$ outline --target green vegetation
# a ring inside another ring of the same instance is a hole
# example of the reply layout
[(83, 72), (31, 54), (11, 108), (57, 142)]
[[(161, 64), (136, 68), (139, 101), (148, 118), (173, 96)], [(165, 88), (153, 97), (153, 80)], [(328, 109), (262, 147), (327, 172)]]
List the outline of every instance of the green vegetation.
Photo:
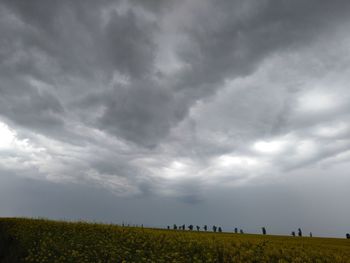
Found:
[(19, 262), (70, 262), (74, 263), (87, 262), (160, 262), (168, 263), (173, 262), (304, 262), (350, 262), (350, 242), (346, 239), (271, 236), (267, 235), (257, 235), (171, 230), (162, 230), (98, 224), (58, 222), (45, 220), (13, 219), (0, 219), (0, 262)]

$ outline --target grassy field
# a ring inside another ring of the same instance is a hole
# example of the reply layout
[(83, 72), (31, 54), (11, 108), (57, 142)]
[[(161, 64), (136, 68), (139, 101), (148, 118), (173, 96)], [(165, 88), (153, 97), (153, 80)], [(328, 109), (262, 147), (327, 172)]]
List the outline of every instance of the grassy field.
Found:
[(4, 218), (0, 220), (0, 262), (20, 263), (25, 262), (106, 262), (244, 262), (350, 262), (350, 240), (342, 239), (298, 237), (268, 236), (244, 234), (214, 233), (148, 229), (110, 225), (83, 223), (84, 222), (74, 223), (40, 220)]

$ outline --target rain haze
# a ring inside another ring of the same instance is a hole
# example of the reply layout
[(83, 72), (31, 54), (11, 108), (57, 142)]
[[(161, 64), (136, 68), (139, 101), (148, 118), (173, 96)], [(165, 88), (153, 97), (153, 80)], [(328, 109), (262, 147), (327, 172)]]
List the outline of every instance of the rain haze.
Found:
[(317, 236), (341, 236), (350, 231), (350, 12), (350, 0), (277, 1), (269, 0), (182, 0), (178, 1), (44, 0), (0, 0), (0, 217), (20, 216), (135, 224), (158, 227), (176, 224), (219, 225), (231, 233), (236, 226), (250, 233), (259, 233), (263, 225), (270, 234), (288, 234), (300, 228)]

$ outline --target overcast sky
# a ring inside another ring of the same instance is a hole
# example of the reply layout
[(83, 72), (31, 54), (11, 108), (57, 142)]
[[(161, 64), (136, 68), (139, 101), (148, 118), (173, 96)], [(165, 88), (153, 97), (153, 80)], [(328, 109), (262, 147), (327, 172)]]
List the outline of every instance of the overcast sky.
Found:
[(349, 0), (239, 0), (122, 1), (64, 0), (0, 0), (0, 216), (26, 216), (123, 222), (161, 227), (172, 224), (218, 224), (228, 231), (238, 227), (250, 232), (259, 232), (261, 226), (266, 226), (269, 233), (288, 234), (299, 227), (316, 235), (342, 236), (350, 230), (350, 4)]

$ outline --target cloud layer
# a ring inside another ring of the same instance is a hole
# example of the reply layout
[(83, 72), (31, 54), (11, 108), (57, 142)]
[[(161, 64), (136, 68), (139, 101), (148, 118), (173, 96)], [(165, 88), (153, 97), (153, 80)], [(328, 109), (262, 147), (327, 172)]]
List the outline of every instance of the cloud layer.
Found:
[(299, 170), (325, 167), (331, 170), (340, 163), (348, 163), (350, 155), (350, 93), (348, 88), (350, 63), (350, 36), (348, 29), (350, 22), (350, 2), (346, 1), (196, 1), (87, 1), (25, 1), (3, 0), (0, 4), (0, 137), (0, 174), (10, 174), (59, 183), (73, 183), (101, 187), (123, 196), (142, 196), (157, 195), (175, 197), (187, 203), (198, 203), (205, 199), (205, 193), (219, 186), (231, 188), (243, 185), (269, 184), (276, 178), (287, 177)]

